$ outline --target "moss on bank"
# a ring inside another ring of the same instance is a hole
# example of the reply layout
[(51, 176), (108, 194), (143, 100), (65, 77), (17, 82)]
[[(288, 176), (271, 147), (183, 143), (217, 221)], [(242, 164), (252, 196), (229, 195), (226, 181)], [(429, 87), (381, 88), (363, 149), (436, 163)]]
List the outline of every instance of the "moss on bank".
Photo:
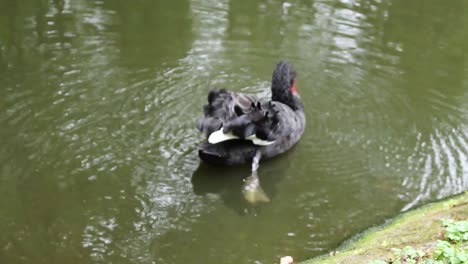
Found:
[(468, 192), (464, 193), (442, 201), (430, 204), (414, 210), (404, 213), (381, 227), (372, 228), (341, 246), (338, 250), (326, 255), (300, 263), (305, 264), (325, 264), (330, 263), (363, 264), (378, 260), (387, 260), (391, 258), (393, 254), (392, 248), (402, 248), (409, 246), (427, 251), (434, 251), (438, 239), (443, 239), (443, 233), (444, 229), (443, 222), (444, 219), (462, 220), (468, 220)]

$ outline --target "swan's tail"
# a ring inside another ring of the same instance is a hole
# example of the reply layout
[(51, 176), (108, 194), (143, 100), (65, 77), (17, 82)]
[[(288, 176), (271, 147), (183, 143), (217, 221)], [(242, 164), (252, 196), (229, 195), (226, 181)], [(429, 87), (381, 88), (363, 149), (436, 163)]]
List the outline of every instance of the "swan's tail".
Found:
[(228, 110), (225, 106), (232, 100), (230, 93), (224, 89), (217, 89), (215, 88), (210, 90), (207, 98), (208, 104), (204, 105), (203, 108), (204, 116), (197, 121), (196, 126), (198, 130), (199, 130), (208, 137), (212, 133), (218, 130), (222, 127), (224, 119), (229, 115)]

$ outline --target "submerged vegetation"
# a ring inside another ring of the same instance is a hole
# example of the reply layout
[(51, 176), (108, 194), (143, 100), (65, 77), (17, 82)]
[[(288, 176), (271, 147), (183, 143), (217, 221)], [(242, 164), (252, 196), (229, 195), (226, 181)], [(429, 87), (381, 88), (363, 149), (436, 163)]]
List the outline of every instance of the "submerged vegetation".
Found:
[(423, 264), (459, 264), (468, 263), (468, 192), (447, 200), (429, 205), (406, 213), (380, 228), (374, 228), (366, 232), (359, 237), (347, 243), (342, 247), (328, 256), (324, 256), (304, 262), (305, 264), (324, 263), (347, 263), (390, 264)]

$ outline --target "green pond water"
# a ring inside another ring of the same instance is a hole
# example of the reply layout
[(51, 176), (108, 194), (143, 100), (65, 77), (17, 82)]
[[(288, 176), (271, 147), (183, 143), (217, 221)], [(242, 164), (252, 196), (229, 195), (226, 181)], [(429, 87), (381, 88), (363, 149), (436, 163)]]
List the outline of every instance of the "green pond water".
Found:
[[(233, 0), (138, 0), (134, 1), (0, 0), (0, 263), (273, 263), (282, 255), (292, 255), (299, 260), (325, 253), (353, 235), (411, 208), (468, 190), (468, 2), (459, 0), (444, 1), (368, 0), (315, 1)], [(195, 149), (204, 139), (194, 127), (209, 89), (216, 86), (268, 97), (272, 70), (279, 59), (288, 59), (298, 71), (298, 90), (306, 107), (307, 128), (299, 144), (285, 155), (260, 163), (259, 175), (262, 186), (271, 201), (253, 208), (242, 199), (242, 180), (250, 174), (250, 167), (227, 168), (201, 165)]]

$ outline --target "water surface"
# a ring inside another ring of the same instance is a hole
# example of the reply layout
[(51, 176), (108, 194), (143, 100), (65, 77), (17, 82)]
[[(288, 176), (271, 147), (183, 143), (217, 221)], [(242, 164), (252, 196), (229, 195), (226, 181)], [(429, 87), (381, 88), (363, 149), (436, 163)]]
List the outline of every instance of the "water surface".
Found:
[[(468, 190), (468, 31), (467, 3), (461, 0), (445, 1), (290, 1), (244, 0), (70, 1), (56, 0), (26, 1), (0, 0), (0, 7), (0, 194), (0, 263), (273, 263), (279, 256), (289, 254), (301, 259), (323, 254), (351, 236), (411, 208)], [(267, 96), (272, 69), (279, 59), (288, 59), (299, 72), (298, 89), (306, 106), (307, 128), (302, 140), (292, 151), (273, 160), (261, 163), (259, 173), (263, 188), (271, 199), (270, 203), (253, 208), (241, 199), (242, 180), (249, 175), (249, 166), (234, 168), (213, 167), (200, 163), (195, 149), (203, 139), (194, 126), (211, 87), (220, 87)]]

